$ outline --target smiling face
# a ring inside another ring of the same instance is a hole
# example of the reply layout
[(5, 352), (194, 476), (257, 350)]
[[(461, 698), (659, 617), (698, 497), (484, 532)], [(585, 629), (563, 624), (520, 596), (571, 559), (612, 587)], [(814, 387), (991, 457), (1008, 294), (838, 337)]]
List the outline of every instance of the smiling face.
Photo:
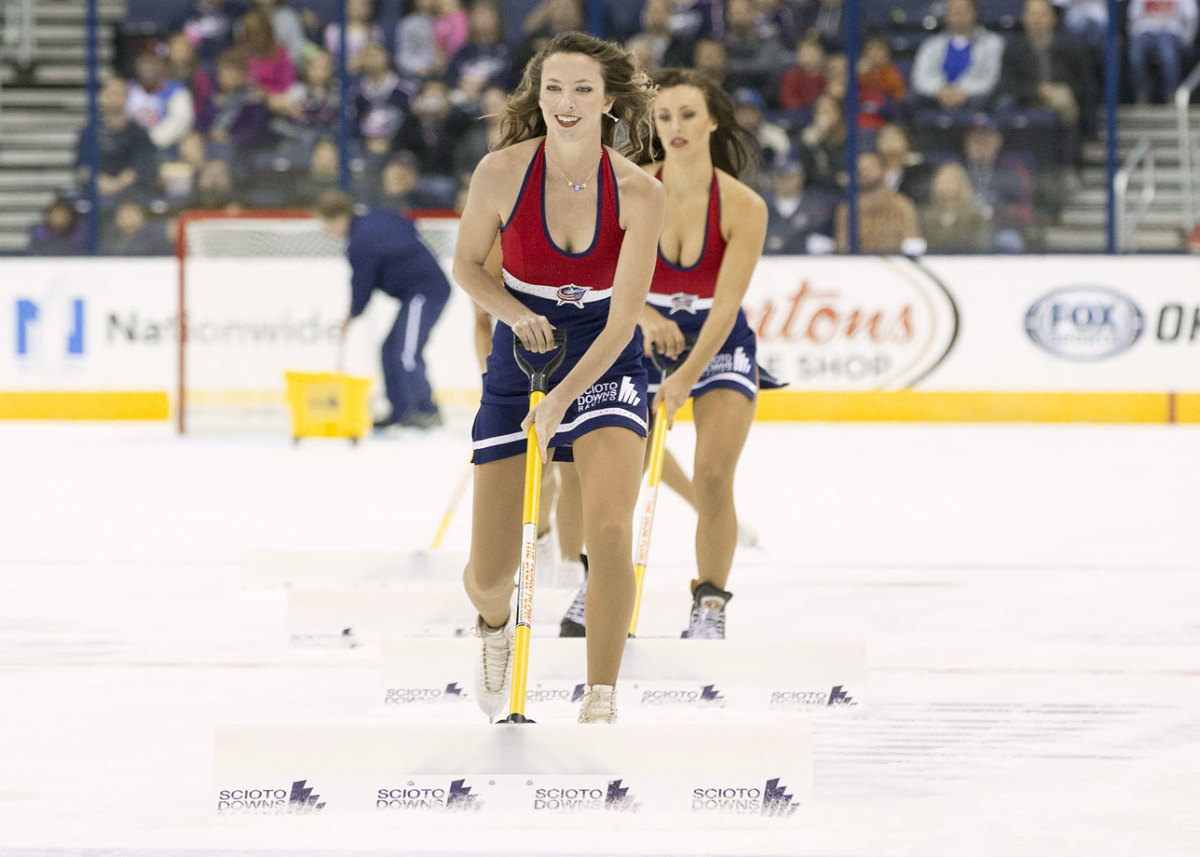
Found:
[(598, 132), (603, 115), (611, 108), (613, 99), (605, 95), (603, 72), (599, 62), (585, 54), (560, 52), (546, 57), (542, 69), (539, 104), (548, 132), (569, 135), (571, 139), (580, 138), (589, 132)]
[(697, 87), (688, 85), (679, 85), (660, 90), (656, 97), (653, 113), (656, 131), (669, 157), (673, 155), (696, 152), (708, 153), (710, 144), (710, 136), (718, 127), (715, 119), (711, 116), (704, 93)]

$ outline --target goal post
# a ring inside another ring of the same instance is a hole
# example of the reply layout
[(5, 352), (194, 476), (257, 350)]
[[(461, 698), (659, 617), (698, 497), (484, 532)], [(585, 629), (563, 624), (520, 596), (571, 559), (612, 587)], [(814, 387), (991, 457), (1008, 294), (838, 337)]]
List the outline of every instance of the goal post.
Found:
[[(284, 371), (329, 372), (339, 368), (340, 327), (350, 305), (349, 272), (344, 241), (326, 234), (310, 210), (254, 210), (235, 212), (188, 211), (179, 217), (176, 241), (178, 276), (178, 364), (175, 415), (178, 432), (285, 432), (287, 424)], [(396, 301), (377, 294), (346, 344), (344, 371), (372, 376), (377, 393), (381, 389), (378, 347), (395, 317)], [(449, 277), (458, 221), (452, 212), (424, 211), (410, 213), (425, 243), (436, 256)], [(462, 387), (464, 377), (451, 370), (440, 386)], [(470, 344), (470, 327), (464, 327), (460, 339)], [(439, 378), (431, 377), (436, 392)]]

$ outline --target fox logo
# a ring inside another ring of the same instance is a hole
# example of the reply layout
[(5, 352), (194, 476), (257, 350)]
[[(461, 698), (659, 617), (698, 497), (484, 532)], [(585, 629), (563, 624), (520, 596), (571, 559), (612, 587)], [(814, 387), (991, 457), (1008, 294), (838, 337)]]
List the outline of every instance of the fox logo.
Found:
[(696, 313), (695, 305), (697, 298), (695, 295), (684, 293), (677, 293), (670, 296), (670, 314), (674, 314), (677, 312), (686, 312), (693, 315)]
[(585, 297), (590, 288), (573, 284), (569, 284), (560, 287), (557, 291), (556, 296), (556, 306), (562, 306), (566, 304), (570, 304), (582, 309)]

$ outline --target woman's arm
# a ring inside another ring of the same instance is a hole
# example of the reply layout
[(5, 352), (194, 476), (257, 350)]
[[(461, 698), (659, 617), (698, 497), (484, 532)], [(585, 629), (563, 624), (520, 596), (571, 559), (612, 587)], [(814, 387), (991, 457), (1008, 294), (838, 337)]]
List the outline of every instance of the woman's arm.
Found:
[(524, 146), (518, 146), (488, 154), (481, 160), (472, 177), (465, 206), (461, 215), (452, 271), (453, 278), (482, 310), (510, 327), (528, 350), (538, 353), (553, 349), (553, 327), (544, 316), (535, 313), (506, 291), (499, 275), (488, 272), (487, 263), (498, 238), (502, 222), (515, 204), (522, 164), (512, 153), (515, 148), (520, 155), (528, 152)]
[[(473, 304), (474, 314), (474, 342), (481, 373), (486, 371), (486, 362), (491, 350), (491, 344), (493, 329), (491, 316), (477, 304)], [(497, 240), (484, 265), (486, 271), (498, 280), (501, 276), (502, 266), (502, 253), (500, 241)]]
[(722, 227), (727, 227), (726, 246), (715, 286), (713, 304), (687, 357), (661, 386), (655, 400), (665, 402), (669, 424), (673, 421), (674, 414), (684, 403), (706, 367), (729, 337), (735, 323), (754, 270), (764, 246), (768, 216), (766, 204), (759, 195), (742, 183), (723, 173), (718, 173), (722, 203)]

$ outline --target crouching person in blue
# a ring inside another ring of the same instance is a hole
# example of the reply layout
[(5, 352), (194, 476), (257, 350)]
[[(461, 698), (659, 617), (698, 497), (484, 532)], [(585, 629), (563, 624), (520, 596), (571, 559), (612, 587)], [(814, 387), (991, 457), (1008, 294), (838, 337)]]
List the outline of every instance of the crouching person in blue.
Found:
[(343, 337), (350, 322), (363, 312), (376, 289), (401, 301), (400, 313), (382, 346), (382, 370), (391, 413), (374, 423), (377, 429), (395, 425), (428, 428), (442, 423), (426, 374), (423, 352), (432, 329), (444, 309), (451, 287), (435, 257), (422, 241), (412, 221), (395, 210), (376, 210), (356, 216), (352, 197), (340, 191), (328, 191), (317, 202), (316, 213), (330, 236), (348, 239), (347, 255), (351, 268), (351, 307), (342, 328)]

